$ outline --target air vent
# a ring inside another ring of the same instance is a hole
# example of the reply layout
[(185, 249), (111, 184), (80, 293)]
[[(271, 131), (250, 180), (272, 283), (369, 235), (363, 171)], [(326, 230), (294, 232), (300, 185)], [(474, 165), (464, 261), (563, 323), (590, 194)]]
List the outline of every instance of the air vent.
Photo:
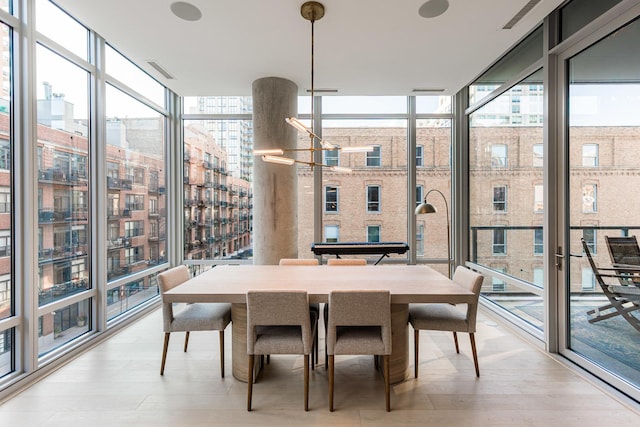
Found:
[(154, 60), (148, 60), (147, 63), (151, 66), (163, 76), (167, 79), (175, 79), (175, 77), (174, 77)]
[(503, 29), (511, 29), (527, 14), (542, 0), (530, 0), (527, 4), (508, 21), (508, 23), (503, 26)]
[(435, 93), (444, 92), (445, 90), (441, 88), (416, 88), (412, 89), (412, 92), (417, 93)]
[[(314, 92), (317, 93), (337, 93), (338, 91), (338, 89), (331, 89), (325, 88), (327, 89), (314, 89)], [(309, 89), (306, 90), (307, 93), (311, 93), (311, 90)]]

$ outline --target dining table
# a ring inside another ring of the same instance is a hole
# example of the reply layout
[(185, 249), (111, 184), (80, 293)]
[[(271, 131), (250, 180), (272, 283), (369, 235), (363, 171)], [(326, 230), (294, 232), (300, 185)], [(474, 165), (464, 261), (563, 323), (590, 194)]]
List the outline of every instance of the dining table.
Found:
[(180, 285), (164, 293), (163, 300), (170, 303), (211, 303), (224, 302), (232, 304), (232, 373), (236, 379), (246, 382), (248, 378), (248, 367), (246, 317), (246, 295), (248, 290), (307, 290), (310, 303), (327, 303), (329, 294), (332, 290), (389, 290), (391, 295), (392, 349), (389, 367), (390, 383), (403, 382), (409, 375), (409, 303), (473, 303), (475, 299), (474, 293), (430, 267), (422, 265), (403, 265), (393, 264), (374, 266), (326, 266), (230, 265), (216, 266), (192, 278)]

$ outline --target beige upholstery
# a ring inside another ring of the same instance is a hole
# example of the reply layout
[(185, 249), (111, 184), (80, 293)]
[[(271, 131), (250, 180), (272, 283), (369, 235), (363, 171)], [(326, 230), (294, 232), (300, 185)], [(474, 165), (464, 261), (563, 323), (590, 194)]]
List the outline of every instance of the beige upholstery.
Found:
[(329, 361), (329, 399), (330, 411), (333, 411), (334, 381), (334, 367), (335, 355), (383, 355), (384, 367), (386, 411), (390, 411), (389, 358), (392, 349), (390, 295), (390, 291), (360, 291), (336, 290), (329, 293), (329, 308), (327, 338), (327, 350)]
[(304, 354), (304, 408), (308, 411), (309, 365), (309, 357), (313, 347), (314, 333), (316, 329), (317, 316), (310, 314), (307, 291), (267, 291), (249, 290), (247, 294), (247, 353), (249, 357), (249, 369), (247, 410), (251, 412), (251, 402), (252, 398), (254, 355), (284, 354)]
[(327, 260), (327, 265), (332, 266), (349, 266), (366, 265), (367, 263), (366, 259), (352, 258), (342, 259), (344, 258), (331, 258)]
[[(288, 258), (283, 258), (279, 260), (279, 266), (315, 266), (319, 265), (319, 261), (314, 258), (310, 259)], [(315, 365), (318, 361), (319, 353), (318, 342), (319, 338), (316, 329), (314, 336), (315, 336), (314, 347), (314, 351), (312, 352), (312, 356), (311, 365), (313, 370)], [(309, 306), (310, 310), (315, 313), (317, 319), (319, 318), (320, 312), (320, 307), (319, 303), (310, 303)], [(317, 321), (316, 326), (317, 328)]]
[(315, 265), (319, 265), (319, 264), (318, 260), (314, 258), (310, 259), (285, 258), (279, 260), (279, 265), (283, 266), (298, 265), (307, 265), (311, 266)]
[(483, 276), (463, 266), (459, 266), (455, 271), (453, 281), (465, 287), (473, 292), (475, 296), (475, 302), (467, 305), (465, 312), (456, 306), (448, 304), (409, 304), (409, 320), (414, 330), (414, 362), (415, 378), (418, 376), (419, 330), (430, 330), (453, 331), (456, 353), (460, 353), (457, 338), (457, 332), (469, 332), (476, 374), (480, 377), (474, 334), (476, 330), (476, 319), (479, 295), (483, 280)]
[[(349, 258), (345, 259), (339, 258), (331, 258), (327, 260), (327, 266), (366, 266), (367, 264), (366, 259), (354, 258)], [(325, 338), (327, 334), (328, 314), (328, 304), (325, 304), (324, 309), (323, 315), (325, 328)], [(325, 341), (325, 369), (328, 368), (328, 354), (326, 350), (326, 339)]]
[(186, 332), (185, 336), (184, 351), (187, 351), (189, 336), (190, 331), (219, 331), (221, 372), (221, 377), (224, 377), (224, 330), (231, 321), (231, 304), (216, 303), (190, 304), (176, 314), (173, 309), (173, 304), (164, 302), (164, 293), (190, 279), (188, 268), (182, 265), (170, 269), (158, 274), (157, 279), (163, 301), (163, 328), (165, 335), (161, 365), (160, 374), (163, 375), (165, 366), (169, 340), (171, 332)]

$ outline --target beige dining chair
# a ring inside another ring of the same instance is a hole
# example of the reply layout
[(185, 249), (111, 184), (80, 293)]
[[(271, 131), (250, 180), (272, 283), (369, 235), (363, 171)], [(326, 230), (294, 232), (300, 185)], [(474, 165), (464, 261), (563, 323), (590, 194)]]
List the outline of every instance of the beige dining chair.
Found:
[(304, 355), (304, 409), (308, 412), (309, 378), (309, 356), (312, 351), (315, 327), (317, 317), (310, 314), (308, 296), (307, 291), (280, 291), (248, 290), (247, 295), (247, 345), (248, 363), (247, 410), (251, 412), (253, 385), (253, 379), (255, 355), (286, 354), (299, 354)]
[(157, 278), (162, 300), (163, 322), (163, 327), (165, 334), (160, 372), (162, 376), (164, 372), (170, 336), (171, 332), (185, 332), (184, 353), (188, 347), (189, 335), (191, 331), (219, 331), (220, 361), (221, 377), (224, 377), (224, 331), (231, 320), (231, 304), (223, 303), (199, 303), (189, 304), (181, 311), (174, 311), (173, 304), (164, 301), (164, 293), (185, 282), (191, 278), (187, 266), (181, 265), (159, 273)]
[(459, 350), (457, 332), (465, 332), (469, 333), (476, 375), (480, 377), (474, 334), (476, 330), (476, 321), (479, 295), (483, 280), (483, 276), (463, 266), (458, 266), (454, 272), (453, 281), (472, 291), (474, 295), (474, 301), (466, 306), (466, 310), (462, 310), (455, 305), (441, 303), (409, 304), (409, 320), (414, 330), (414, 363), (415, 377), (418, 378), (419, 336), (420, 330), (429, 330), (452, 331), (457, 354)]
[(385, 386), (385, 392), (386, 412), (390, 411), (389, 357), (392, 350), (390, 292), (378, 290), (367, 291), (335, 290), (329, 293), (329, 310), (327, 338), (327, 349), (329, 361), (329, 410), (334, 411), (334, 377), (335, 355), (366, 355), (383, 356), (383, 370)]
[(366, 259), (356, 258), (331, 258), (327, 260), (327, 265), (332, 266), (358, 266), (367, 265)]
[[(331, 258), (327, 260), (327, 266), (366, 266), (367, 264), (366, 259), (356, 258)], [(329, 368), (328, 367), (328, 355), (326, 349), (326, 341), (328, 318), (328, 304), (324, 305), (323, 317), (325, 329), (325, 369)]]
[[(319, 261), (314, 258), (309, 259), (297, 258), (283, 258), (279, 260), (279, 266), (315, 266), (319, 265)], [(313, 370), (319, 359), (319, 345), (318, 341), (319, 339), (318, 334), (316, 329), (314, 336), (314, 351), (312, 352), (312, 356), (311, 365)], [(319, 318), (320, 314), (320, 303), (310, 303), (309, 306), (311, 312), (315, 312), (316, 318)], [(267, 356), (267, 362), (269, 362), (269, 356)], [(317, 329), (317, 322), (316, 327)]]

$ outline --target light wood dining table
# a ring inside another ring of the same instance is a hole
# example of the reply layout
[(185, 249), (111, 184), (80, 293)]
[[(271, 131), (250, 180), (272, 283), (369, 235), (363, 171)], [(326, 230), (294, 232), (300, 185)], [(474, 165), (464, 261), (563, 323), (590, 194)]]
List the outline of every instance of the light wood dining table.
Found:
[(353, 266), (330, 267), (325, 265), (311, 266), (242, 265), (238, 266), (217, 266), (164, 293), (164, 302), (183, 303), (200, 303), (227, 302), (232, 304), (232, 372), (236, 379), (246, 382), (248, 378), (247, 366), (246, 295), (248, 290), (306, 290), (312, 303), (326, 303), (330, 292), (337, 289), (348, 290), (389, 290), (391, 294), (392, 328), (392, 354), (390, 360), (390, 380), (392, 384), (403, 381), (408, 377), (409, 351), (408, 304), (413, 303), (468, 303), (474, 301), (474, 294), (430, 267), (411, 265)]

